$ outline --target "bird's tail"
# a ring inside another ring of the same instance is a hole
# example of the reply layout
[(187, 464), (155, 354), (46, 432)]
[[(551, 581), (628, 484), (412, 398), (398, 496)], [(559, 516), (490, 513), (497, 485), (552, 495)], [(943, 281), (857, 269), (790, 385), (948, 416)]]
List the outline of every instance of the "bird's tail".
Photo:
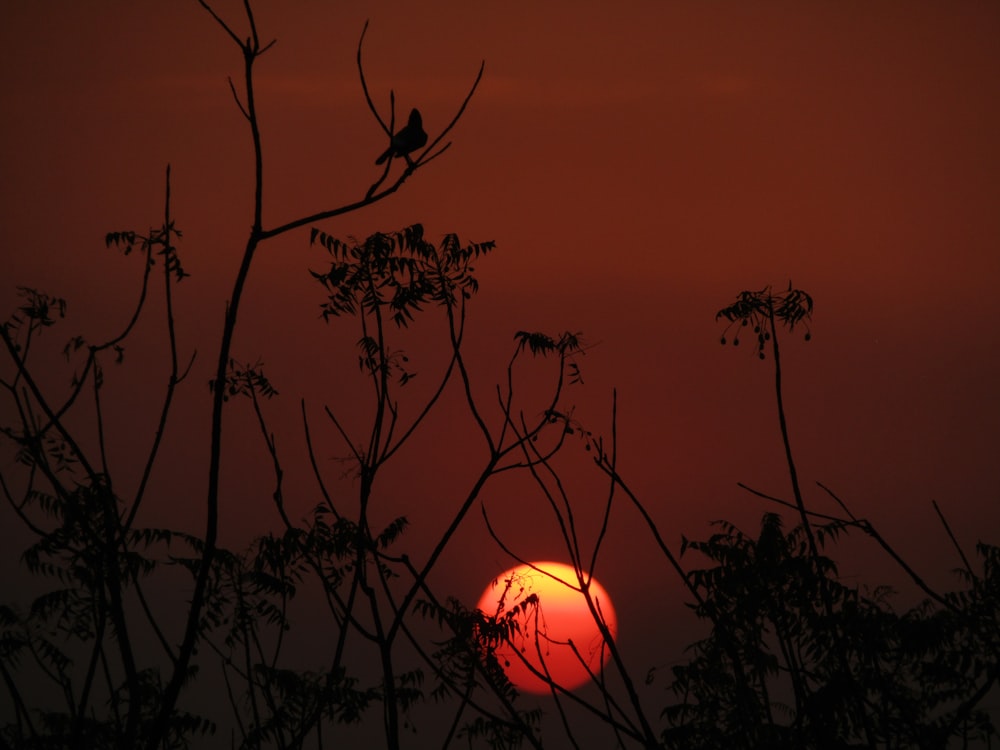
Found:
[(376, 165), (381, 165), (390, 157), (392, 152), (392, 148), (390, 147), (377, 158), (375, 162)]

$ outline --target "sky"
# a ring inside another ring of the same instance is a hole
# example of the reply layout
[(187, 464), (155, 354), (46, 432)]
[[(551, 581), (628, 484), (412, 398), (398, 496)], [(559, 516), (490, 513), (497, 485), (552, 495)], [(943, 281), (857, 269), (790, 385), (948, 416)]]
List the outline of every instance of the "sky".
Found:
[[(835, 510), (813, 482), (822, 481), (868, 519), (935, 585), (949, 586), (958, 561), (930, 505), (937, 500), (967, 551), (979, 538), (997, 543), (1000, 361), (993, 311), (1000, 271), (1000, 50), (1000, 10), (993, 4), (931, 2), (833, 3), (325, 3), (257, 3), (259, 34), (279, 41), (257, 64), (257, 97), (265, 154), (264, 224), (270, 226), (359, 198), (375, 178), (385, 138), (365, 104), (353, 60), (362, 26), (370, 21), (363, 54), (372, 95), (385, 112), (393, 89), (400, 114), (417, 105), (432, 137), (452, 118), (485, 59), (485, 74), (445, 153), (380, 204), (320, 225), (345, 239), (422, 222), (430, 236), (496, 241), (498, 251), (477, 266), (482, 290), (470, 310), (467, 352), (481, 399), (492, 399), (519, 330), (581, 331), (589, 343), (575, 415), (596, 433), (610, 434), (612, 392), (617, 389), (620, 467), (669, 542), (708, 535), (712, 519), (729, 518), (752, 532), (769, 505), (739, 489), (737, 481), (785, 498), (790, 495), (773, 400), (773, 370), (746, 350), (722, 346), (714, 314), (741, 290), (792, 284), (814, 296), (812, 341), (786, 336), (783, 359), (789, 427), (808, 502), (821, 511)], [(198, 352), (166, 450), (177, 469), (162, 474), (148, 523), (199, 524), (206, 466), (208, 388), (222, 317), (250, 223), (251, 141), (226, 82), (241, 75), (240, 51), (195, 2), (28, 3), (4, 1), (0, 42), (0, 315), (14, 311), (18, 283), (68, 298), (70, 321), (51, 333), (52, 387), (66, 387), (58, 353), (70, 334), (108, 335), (131, 310), (139, 264), (103, 248), (106, 231), (155, 225), (162, 215), (164, 168), (171, 164), (174, 215), (185, 235), (178, 251), (190, 276), (176, 291), (181, 352)], [(267, 412), (291, 467), (289, 506), (305, 516), (316, 490), (305, 470), (299, 398), (321, 425), (323, 404), (354, 416), (352, 332), (319, 321), (320, 290), (307, 274), (324, 263), (304, 228), (267, 245), (251, 273), (234, 352), (242, 361), (262, 360), (281, 396)], [(672, 664), (693, 631), (678, 586), (634, 512), (623, 503), (616, 506), (599, 570), (618, 610), (620, 635), (638, 664)], [(418, 446), (402, 454), (384, 485), (383, 516), (409, 515), (415, 555), (439, 532), (481, 458), (456, 398), (445, 403)], [(232, 411), (222, 507), (223, 540), (235, 546), (277, 524), (253, 415)], [(127, 483), (135, 445), (149, 443), (154, 423), (149, 388), (165, 379), (159, 333), (150, 325), (111, 378), (116, 429), (109, 445)], [(527, 558), (552, 559), (555, 529), (529, 484), (503, 481), (488, 488), (484, 501), (502, 534)], [(436, 583), (470, 602), (512, 560), (491, 544), (476, 513), (445, 558)], [(605, 487), (578, 449), (565, 463), (581, 523), (595, 534)], [(903, 581), (867, 543), (852, 544), (841, 572), (860, 581)], [(403, 340), (429, 374), (440, 366), (442, 323), (428, 319)], [(340, 488), (334, 433), (321, 431), (330, 479)], [(239, 2), (216, 4), (219, 14), (245, 31)], [(545, 372), (524, 371), (528, 391)]]

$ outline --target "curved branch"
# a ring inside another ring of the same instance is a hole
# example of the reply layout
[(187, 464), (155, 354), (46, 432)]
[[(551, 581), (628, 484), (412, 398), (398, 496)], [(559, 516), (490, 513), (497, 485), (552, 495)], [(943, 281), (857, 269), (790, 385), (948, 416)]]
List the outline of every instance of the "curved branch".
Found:
[[(370, 110), (381, 127), (390, 138), (392, 137), (392, 125), (387, 125), (382, 119), (371, 97), (370, 93), (364, 73), (362, 61), (362, 50), (364, 40), (370, 21), (366, 20), (360, 36), (356, 56), (356, 61), (359, 73), (360, 81), (365, 98)], [(390, 91), (390, 96), (392, 102), (394, 93)], [(390, 109), (394, 114), (394, 106)]]
[(232, 80), (231, 76), (227, 78), (234, 100), (245, 119), (249, 121), (250, 120), (250, 116), (239, 97), (238, 93)]
[(452, 120), (441, 132), (425, 149), (415, 161), (415, 164), (419, 165), (425, 163), (438, 155), (446, 149), (451, 144), (446, 144), (439, 153), (425, 159), (425, 155), (429, 154), (454, 127), (464, 113), (482, 78), (485, 67), (485, 60), (482, 60), (476, 77), (470, 89), (458, 111)]

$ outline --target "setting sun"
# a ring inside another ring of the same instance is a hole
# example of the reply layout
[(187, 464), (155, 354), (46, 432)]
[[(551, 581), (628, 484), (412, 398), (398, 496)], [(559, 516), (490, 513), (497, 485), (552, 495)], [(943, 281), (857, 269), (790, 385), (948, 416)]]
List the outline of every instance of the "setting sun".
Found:
[[(514, 653), (509, 645), (497, 650), (497, 656), (505, 666), (508, 676), (518, 689), (535, 693), (548, 693), (550, 688), (525, 665), (524, 659), (540, 672), (548, 671), (555, 682), (569, 689), (580, 687), (591, 679), (590, 673), (597, 675), (610, 655), (582, 592), (578, 590), (576, 574), (571, 566), (554, 562), (537, 562), (504, 571), (481, 595), (477, 607), (488, 615), (503, 616), (513, 612), (521, 632), (513, 637), (520, 656)], [(613, 637), (617, 638), (617, 618), (609, 596), (596, 579), (592, 579), (589, 586), (592, 599)]]

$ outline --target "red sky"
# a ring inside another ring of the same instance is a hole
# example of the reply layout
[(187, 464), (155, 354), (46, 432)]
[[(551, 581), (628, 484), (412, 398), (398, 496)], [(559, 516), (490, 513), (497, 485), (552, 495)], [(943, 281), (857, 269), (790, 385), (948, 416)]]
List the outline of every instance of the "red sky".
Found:
[[(1000, 9), (988, 3), (668, 3), (342, 3), (258, 3), (260, 35), (279, 40), (258, 65), (258, 99), (265, 150), (267, 226), (359, 198), (378, 173), (372, 162), (385, 145), (358, 86), (353, 55), (365, 18), (372, 20), (365, 50), (370, 87), (381, 106), (393, 87), (401, 113), (419, 105), (431, 135), (450, 119), (485, 58), (486, 74), (445, 155), (415, 175), (397, 196), (321, 227), (345, 238), (422, 222), (433, 238), (454, 230), (467, 240), (496, 240), (500, 251), (478, 266), (483, 291), (472, 307), (468, 350), (483, 398), (490, 398), (518, 329), (581, 330), (595, 346), (586, 356), (577, 414), (595, 431), (608, 431), (612, 387), (618, 388), (621, 465), (670, 542), (709, 533), (707, 521), (726, 516), (752, 530), (765, 506), (736, 488), (737, 480), (787, 497), (769, 365), (719, 343), (714, 314), (742, 289), (793, 283), (816, 299), (812, 342), (788, 341), (785, 360), (790, 427), (809, 500), (828, 510), (813, 480), (832, 487), (940, 585), (956, 562), (929, 504), (937, 499), (966, 546), (1000, 528), (997, 475), (1000, 363), (993, 311), (1000, 274)], [(250, 141), (225, 79), (242, 71), (237, 48), (193, 2), (5, 3), (0, 34), (0, 314), (14, 310), (16, 283), (68, 297), (72, 320), (52, 334), (53, 345), (82, 330), (99, 339), (128, 314), (138, 267), (102, 247), (105, 231), (148, 226), (161, 220), (163, 166), (173, 164), (174, 212), (185, 236), (179, 251), (190, 276), (177, 291), (182, 351), (199, 351), (170, 449), (185, 468), (165, 475), (149, 523), (194, 523), (201, 518), (210, 371), (225, 304), (250, 222)], [(305, 271), (323, 263), (304, 229), (267, 245), (252, 274), (235, 352), (243, 360), (263, 359), (283, 398), (270, 411), (290, 463), (301, 454), (300, 395), (321, 423), (321, 403), (349, 411), (353, 396), (339, 374), (353, 368), (352, 336), (331, 331), (315, 318), (322, 296)], [(681, 610), (676, 584), (624, 504), (614, 517), (601, 577), (618, 605), (621, 635), (644, 644), (638, 659), (672, 661), (683, 641), (664, 633)], [(410, 515), (414, 546), (436, 535), (480, 457), (449, 406), (422, 441), (457, 453), (406, 453), (385, 486), (384, 513)], [(222, 523), (231, 543), (274, 524), (269, 482), (249, 416), (233, 412)], [(488, 494), (492, 516), (525, 557), (552, 558), (552, 530), (526, 485), (499, 483)], [(163, 350), (134, 346), (119, 377), (117, 460), (127, 474), (131, 447), (151, 439), (153, 408), (136, 378)], [(471, 600), (510, 560), (487, 543), (476, 516), (448, 558), (439, 584)], [(579, 514), (595, 523), (603, 486), (577, 455)], [(289, 481), (290, 504), (304, 515), (315, 499), (305, 474)], [(843, 571), (861, 575), (875, 556), (862, 544)], [(407, 340), (414, 352), (439, 329), (428, 322)], [(239, 3), (218, 2), (218, 12), (239, 25)]]

